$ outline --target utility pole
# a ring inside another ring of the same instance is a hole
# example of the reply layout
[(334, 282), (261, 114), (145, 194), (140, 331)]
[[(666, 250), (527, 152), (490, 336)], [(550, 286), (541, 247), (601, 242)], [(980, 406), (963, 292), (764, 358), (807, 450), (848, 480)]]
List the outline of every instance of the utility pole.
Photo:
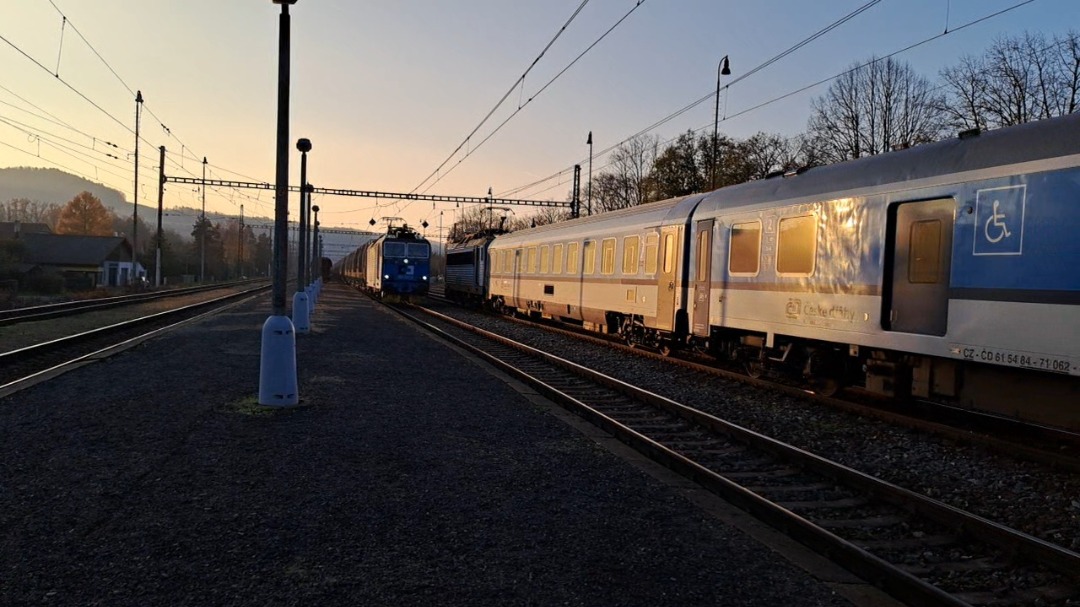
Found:
[(205, 207), (206, 205), (206, 177), (207, 159), (205, 156), (202, 162), (203, 166), (203, 181), (201, 185), (202, 209), (200, 220), (200, 283), (205, 282), (205, 251), (206, 223)]
[(578, 218), (580, 215), (580, 191), (581, 167), (578, 163), (574, 165), (573, 184), (572, 195), (571, 214), (571, 218)]
[(129, 285), (134, 285), (137, 277), (137, 269), (138, 263), (137, 258), (138, 198), (139, 149), (141, 107), (144, 100), (139, 89), (136, 96), (136, 113), (134, 173), (134, 205), (133, 220), (132, 243), (132, 272)]
[(591, 216), (592, 212), (592, 177), (593, 173), (592, 169), (593, 159), (593, 141), (592, 132), (589, 131), (587, 142), (590, 150), (589, 155), (589, 179), (587, 189), (587, 199), (588, 203), (587, 205), (588, 215)]
[(162, 242), (163, 236), (162, 224), (163, 202), (164, 187), (165, 181), (164, 170), (165, 156), (166, 150), (165, 146), (160, 146), (159, 177), (158, 205), (157, 220), (157, 232), (155, 274), (155, 287), (161, 287)]
[(295, 328), (292, 322), (286, 315), (287, 246), (288, 236), (289, 148), (290, 26), (289, 6), (297, 0), (273, 0), (273, 4), (282, 4), (279, 20), (277, 136), (276, 141), (276, 164), (272, 299), (272, 314), (263, 325), (260, 362), (259, 404), (271, 406), (293, 406), (299, 403), (296, 363)]
[(242, 203), (240, 206), (240, 215), (238, 231), (239, 231), (238, 238), (237, 269), (237, 277), (239, 278), (242, 274), (243, 249), (244, 231), (244, 208)]

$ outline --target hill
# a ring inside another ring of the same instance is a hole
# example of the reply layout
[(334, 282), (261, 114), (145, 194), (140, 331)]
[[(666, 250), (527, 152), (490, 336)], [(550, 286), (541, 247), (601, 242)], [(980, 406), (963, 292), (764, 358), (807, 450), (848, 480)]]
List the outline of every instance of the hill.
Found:
[(17, 198), (24, 198), (45, 203), (65, 204), (83, 191), (87, 191), (100, 199), (105, 206), (120, 215), (130, 215), (131, 207), (123, 193), (107, 186), (52, 168), (38, 168), (16, 167), (14, 168), (0, 168), (0, 200), (5, 202)]
[[(0, 202), (6, 202), (19, 197), (48, 204), (53, 203), (64, 205), (81, 192), (88, 191), (102, 201), (103, 205), (121, 217), (131, 218), (132, 206), (123, 193), (112, 188), (57, 169), (18, 167), (14, 168), (0, 168)], [(325, 227), (323, 235), (327, 255), (335, 260), (377, 234), (361, 230)], [(164, 229), (174, 231), (186, 240), (190, 239), (194, 223), (200, 211), (189, 207), (170, 207), (166, 209), (161, 223)], [(274, 218), (248, 215), (245, 219), (246, 223), (253, 228), (255, 234), (270, 234)], [(151, 226), (156, 226), (157, 208), (139, 204), (139, 218)], [(218, 213), (207, 213), (212, 222), (223, 224), (235, 216)], [(290, 231), (291, 238), (296, 232)]]

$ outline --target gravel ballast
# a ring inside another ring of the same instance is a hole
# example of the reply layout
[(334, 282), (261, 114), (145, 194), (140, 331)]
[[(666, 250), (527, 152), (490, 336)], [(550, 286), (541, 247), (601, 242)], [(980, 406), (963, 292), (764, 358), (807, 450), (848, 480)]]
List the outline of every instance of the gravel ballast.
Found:
[(685, 497), (566, 425), (467, 358), (341, 286), (329, 285), (318, 303), (311, 334), (296, 337), (301, 407), (271, 411), (256, 405), (261, 328), (268, 314), (265, 301), (194, 324), (0, 401), (0, 605), (847, 605), (830, 587), (691, 504)]
[(639, 357), (500, 318), (445, 305), (440, 311), (463, 318), (468, 322), (544, 350), (687, 405), (925, 495), (1075, 551), (1080, 551), (1080, 475), (1059, 471), (1037, 463), (1018, 460), (978, 447), (830, 409), (824, 406), (724, 378), (710, 376), (650, 358)]

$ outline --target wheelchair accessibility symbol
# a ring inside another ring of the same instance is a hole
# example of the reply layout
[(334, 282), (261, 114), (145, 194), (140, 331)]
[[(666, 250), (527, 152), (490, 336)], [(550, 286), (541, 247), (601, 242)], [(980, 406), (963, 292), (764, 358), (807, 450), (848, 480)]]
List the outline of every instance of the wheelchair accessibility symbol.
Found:
[(1026, 185), (978, 190), (976, 197), (976, 214), (975, 233), (973, 255), (1022, 255), (1022, 244), (1026, 198)]
[[(1000, 201), (994, 199), (993, 204), (993, 214), (987, 219), (984, 230), (985, 236), (988, 241), (992, 243), (1000, 242), (1004, 238), (1011, 236), (1005, 221), (1006, 215), (1003, 213), (999, 213), (999, 207)], [(994, 236), (990, 236), (993, 232)]]

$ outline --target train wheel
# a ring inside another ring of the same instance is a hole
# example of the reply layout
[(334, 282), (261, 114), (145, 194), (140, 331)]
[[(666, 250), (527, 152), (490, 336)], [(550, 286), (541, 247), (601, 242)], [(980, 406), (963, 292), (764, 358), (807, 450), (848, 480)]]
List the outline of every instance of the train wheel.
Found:
[(817, 377), (812, 379), (811, 386), (814, 392), (822, 396), (831, 397), (838, 393), (842, 387), (842, 382), (838, 379), (834, 377)]
[(819, 350), (811, 353), (805, 373), (809, 378), (811, 388), (815, 393), (825, 396), (832, 396), (839, 392), (843, 386), (843, 361), (837, 358), (835, 354), (825, 350)]
[(672, 355), (673, 349), (670, 344), (665, 342), (658, 347), (658, 351), (662, 356), (667, 357)]
[(744, 362), (744, 368), (748, 376), (755, 379), (761, 378), (764, 374), (765, 370), (765, 365), (761, 360), (755, 359), (750, 359), (745, 361)]

